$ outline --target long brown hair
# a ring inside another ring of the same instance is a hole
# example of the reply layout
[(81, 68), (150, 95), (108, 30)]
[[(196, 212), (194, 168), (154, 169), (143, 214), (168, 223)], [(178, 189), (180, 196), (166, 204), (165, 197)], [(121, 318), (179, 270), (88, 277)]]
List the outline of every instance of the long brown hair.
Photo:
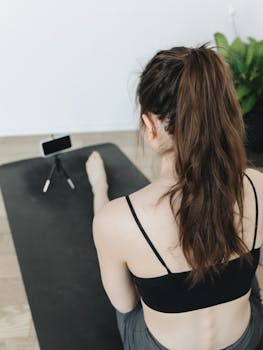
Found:
[[(166, 132), (174, 138), (173, 149), (175, 160), (174, 167), (178, 181), (164, 194), (159, 198), (158, 202), (168, 195), (170, 205), (179, 229), (179, 241), (188, 264), (192, 267), (189, 277), (193, 286), (205, 278), (205, 272), (209, 272), (209, 276), (213, 279), (213, 274), (218, 273), (225, 267), (232, 253), (237, 253), (241, 258), (241, 265), (244, 258), (252, 265), (252, 257), (247, 246), (239, 236), (234, 226), (234, 203), (238, 205), (240, 218), (239, 224), (242, 228), (243, 239), (243, 203), (244, 197), (243, 178), (247, 163), (245, 147), (246, 135), (242, 114), (234, 86), (231, 72), (228, 65), (216, 50), (207, 43), (195, 48), (177, 47), (160, 51), (150, 60), (141, 74), (136, 93), (136, 100), (140, 106), (140, 114), (154, 113), (163, 123)], [(173, 200), (177, 192), (181, 194), (181, 201), (179, 210), (175, 212)], [(141, 116), (138, 133), (145, 127)]]

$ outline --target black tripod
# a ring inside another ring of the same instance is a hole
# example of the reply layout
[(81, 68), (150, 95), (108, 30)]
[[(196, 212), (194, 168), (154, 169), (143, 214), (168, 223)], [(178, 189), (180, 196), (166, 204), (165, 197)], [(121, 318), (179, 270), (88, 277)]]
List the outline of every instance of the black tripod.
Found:
[(65, 177), (71, 189), (74, 189), (75, 187), (72, 181), (69, 177), (62, 164), (62, 162), (60, 158), (56, 155), (54, 157), (54, 162), (52, 166), (49, 174), (44, 186), (43, 191), (43, 192), (47, 192), (49, 186), (53, 175), (55, 170), (57, 170), (59, 174), (61, 170), (62, 173)]

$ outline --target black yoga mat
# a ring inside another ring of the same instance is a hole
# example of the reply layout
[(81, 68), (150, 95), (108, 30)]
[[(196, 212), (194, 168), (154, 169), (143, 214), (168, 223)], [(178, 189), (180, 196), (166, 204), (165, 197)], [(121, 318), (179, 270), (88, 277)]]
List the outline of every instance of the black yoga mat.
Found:
[(133, 192), (149, 184), (149, 181), (114, 143), (104, 143), (71, 151), (60, 155), (63, 164), (75, 185), (75, 190), (71, 190), (62, 174), (55, 174), (47, 193), (42, 192), (43, 186), (49, 172), (53, 159), (49, 158), (34, 158), (1, 165), (0, 170), (0, 182), (9, 222), (38, 338), (42, 350), (121, 350), (122, 346), (115, 317), (115, 311), (103, 289), (100, 276), (98, 262), (92, 236), (93, 205), (93, 194), (85, 170), (85, 162), (93, 150), (99, 151), (104, 161), (109, 187), (109, 198), (113, 199)]

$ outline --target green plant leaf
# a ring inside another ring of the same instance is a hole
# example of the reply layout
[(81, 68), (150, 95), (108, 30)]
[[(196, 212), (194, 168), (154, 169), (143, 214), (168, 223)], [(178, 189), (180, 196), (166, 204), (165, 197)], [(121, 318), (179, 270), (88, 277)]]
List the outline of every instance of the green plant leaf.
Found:
[(256, 103), (257, 99), (254, 95), (249, 95), (243, 99), (240, 104), (241, 104), (241, 108), (243, 113), (244, 114), (248, 113), (253, 108)]
[(233, 51), (241, 57), (245, 57), (246, 53), (246, 44), (243, 42), (242, 41), (238, 36), (232, 43), (230, 46)]
[(239, 99), (240, 100), (241, 100), (247, 95), (251, 92), (251, 88), (247, 85), (238, 85), (236, 88), (237, 95)]
[(230, 57), (232, 61), (232, 65), (235, 66), (235, 71), (240, 75), (243, 80), (247, 80), (248, 67), (246, 63), (246, 57), (247, 49), (248, 45), (242, 41), (238, 36), (232, 43), (229, 47), (229, 51), (228, 53), (229, 59)]
[(237, 93), (237, 94), (243, 113), (246, 113), (251, 110), (258, 101), (263, 99), (263, 40), (258, 41), (252, 37), (248, 37), (247, 42), (243, 42), (240, 37), (236, 37), (231, 44), (229, 44), (224, 34), (218, 32), (213, 35), (216, 43), (218, 52), (222, 55), (228, 65), (231, 72), (231, 77), (233, 80)]
[(249, 79), (250, 83), (252, 81), (262, 74), (263, 73), (259, 72), (257, 64), (256, 66), (255, 64), (252, 68), (252, 69), (250, 73)]
[(229, 45), (227, 39), (224, 34), (220, 33), (221, 32), (216, 32), (214, 35), (214, 40), (215, 40), (218, 52), (225, 58), (227, 58), (227, 56)]
[(249, 36), (248, 39), (251, 44), (254, 43), (255, 43), (258, 41), (254, 38)]
[(255, 56), (256, 51), (257, 47), (257, 44), (256, 43), (252, 43), (248, 48), (246, 58), (246, 63), (248, 66), (252, 63), (253, 59)]
[[(263, 41), (262, 41), (260, 42), (259, 42), (255, 44), (256, 46), (256, 50), (255, 54), (256, 58), (255, 64), (260, 67), (263, 67)], [(260, 70), (262, 71), (261, 68)]]
[(240, 56), (238, 53), (232, 50), (230, 50), (228, 54), (228, 61), (231, 62), (231, 67), (235, 75), (239, 77), (239, 79), (244, 80), (248, 79), (247, 78), (248, 66), (247, 66), (245, 61), (245, 57)]

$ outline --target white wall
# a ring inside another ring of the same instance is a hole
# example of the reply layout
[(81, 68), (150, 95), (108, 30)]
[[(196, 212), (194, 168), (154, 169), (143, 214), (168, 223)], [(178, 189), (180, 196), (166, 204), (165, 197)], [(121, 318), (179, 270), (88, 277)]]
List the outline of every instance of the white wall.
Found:
[[(213, 33), (220, 31), (225, 33), (231, 41), (235, 35), (228, 12), (229, 0), (76, 0), (1, 0), (0, 7), (0, 136), (15, 135), (135, 129), (138, 123), (138, 115), (135, 110), (134, 95), (138, 76), (143, 66), (157, 50), (179, 45), (194, 46), (209, 40), (213, 43)], [(238, 0), (232, 1), (236, 9), (236, 23), (240, 36), (244, 39), (248, 36), (253, 36), (258, 39), (262, 39), (262, 24), (263, 2), (259, 0)]]

